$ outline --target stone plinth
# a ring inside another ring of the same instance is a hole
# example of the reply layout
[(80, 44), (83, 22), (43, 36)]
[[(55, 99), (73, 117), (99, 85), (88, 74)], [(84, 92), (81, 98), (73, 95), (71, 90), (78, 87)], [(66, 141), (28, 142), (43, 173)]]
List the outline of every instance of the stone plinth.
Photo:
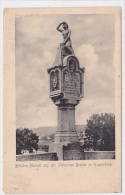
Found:
[(67, 56), (68, 56), (72, 54), (74, 54), (73, 48), (71, 47), (72, 52), (67, 49), (69, 48), (63, 45), (65, 44), (60, 43), (58, 48), (57, 49), (57, 53), (53, 64), (54, 68), (56, 66), (63, 65), (63, 59)]

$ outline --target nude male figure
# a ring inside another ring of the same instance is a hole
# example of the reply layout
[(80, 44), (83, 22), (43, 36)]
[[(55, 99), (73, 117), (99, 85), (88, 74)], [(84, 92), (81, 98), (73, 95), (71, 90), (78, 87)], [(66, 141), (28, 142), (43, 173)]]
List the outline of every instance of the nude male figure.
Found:
[[(71, 31), (68, 27), (68, 24), (65, 22), (63, 22), (59, 24), (56, 29), (60, 32), (61, 32), (63, 37), (63, 41), (62, 46), (66, 46), (71, 53), (74, 54), (74, 52), (72, 48), (72, 43), (70, 38), (71, 36)], [(60, 29), (60, 28), (61, 24), (63, 29), (64, 30)]]

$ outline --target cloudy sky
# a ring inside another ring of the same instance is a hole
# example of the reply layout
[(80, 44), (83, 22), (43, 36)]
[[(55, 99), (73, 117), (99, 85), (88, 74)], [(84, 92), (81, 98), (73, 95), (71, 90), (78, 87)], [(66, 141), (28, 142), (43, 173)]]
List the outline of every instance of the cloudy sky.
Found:
[(114, 68), (113, 64), (114, 56), (114, 15), (93, 15), (35, 15), (17, 16), (15, 19), (15, 39), (16, 55), (15, 57), (16, 61), (15, 65), (16, 71), (16, 109), (17, 127), (24, 127), (33, 128), (43, 126), (53, 126), (57, 125), (57, 108), (49, 98), (49, 76), (47, 72), (47, 68), (50, 68), (53, 64), (58, 45), (62, 40), (62, 35), (55, 29), (60, 22), (66, 21), (68, 23), (72, 33), (71, 36), (73, 47), (76, 57), (78, 57), (81, 67), (85, 67), (86, 71), (85, 74), (84, 97), (76, 108), (76, 124), (86, 124), (86, 120), (94, 113), (114, 113)]

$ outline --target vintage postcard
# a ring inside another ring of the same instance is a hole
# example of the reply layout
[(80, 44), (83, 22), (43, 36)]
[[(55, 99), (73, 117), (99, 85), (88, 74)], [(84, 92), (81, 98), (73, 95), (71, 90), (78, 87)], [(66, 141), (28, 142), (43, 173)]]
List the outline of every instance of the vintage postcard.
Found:
[(16, 8), (15, 9), (9, 8), (4, 9), (3, 32), (4, 39), (3, 46), (3, 74), (4, 92), (3, 135), (4, 137), (3, 142), (4, 146), (3, 151), (3, 191), (8, 194), (71, 193), (117, 193), (122, 191), (122, 173), (121, 164), (122, 160), (121, 151), (121, 80), (121, 7), (99, 7), (97, 8)]

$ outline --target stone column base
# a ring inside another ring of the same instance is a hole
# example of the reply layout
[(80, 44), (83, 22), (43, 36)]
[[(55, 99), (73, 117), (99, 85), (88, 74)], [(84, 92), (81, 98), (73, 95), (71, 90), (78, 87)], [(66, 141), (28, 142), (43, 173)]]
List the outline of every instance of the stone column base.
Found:
[(77, 131), (69, 131), (71, 132), (64, 131), (62, 132), (56, 131), (55, 138), (55, 142), (78, 142), (78, 136), (76, 132)]
[(49, 146), (49, 152), (54, 153), (52, 152), (57, 153), (58, 159), (59, 160), (84, 160), (84, 148), (83, 144), (81, 147), (81, 143), (77, 142), (71, 143), (67, 142), (63, 143), (55, 142), (50, 145)]

